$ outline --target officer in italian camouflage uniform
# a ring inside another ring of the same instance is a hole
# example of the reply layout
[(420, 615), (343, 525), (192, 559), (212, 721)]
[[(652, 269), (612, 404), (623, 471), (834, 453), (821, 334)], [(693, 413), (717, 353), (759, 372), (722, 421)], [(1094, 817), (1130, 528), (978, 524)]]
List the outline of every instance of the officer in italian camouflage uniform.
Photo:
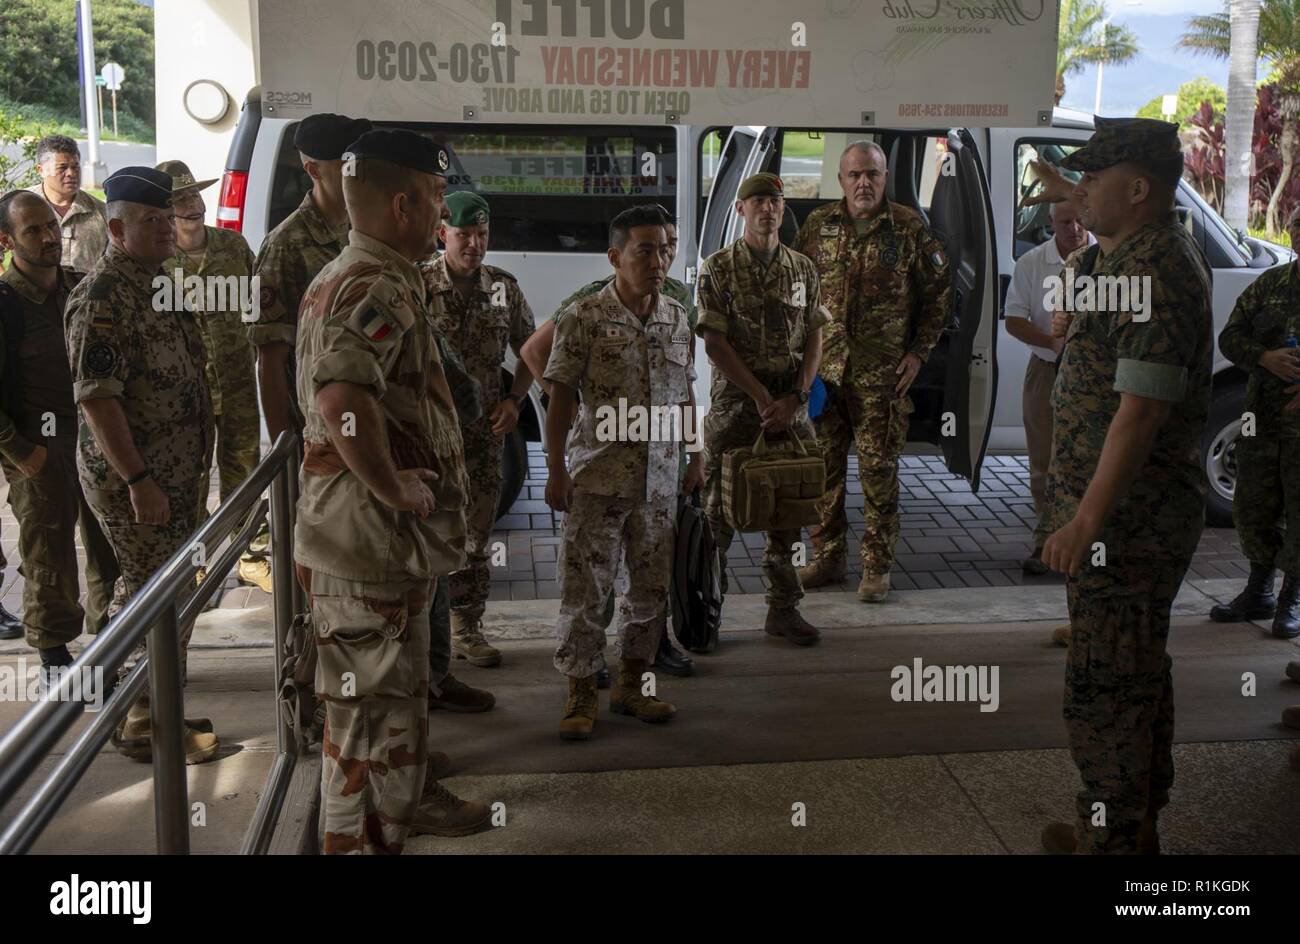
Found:
[[(1042, 557), (1050, 567), (1068, 574), (1067, 595), (1072, 631), (1066, 671), (1064, 715), (1073, 757), (1083, 778), (1075, 824), (1053, 824), (1043, 832), (1044, 847), (1056, 852), (1125, 853), (1157, 851), (1156, 816), (1167, 801), (1173, 780), (1171, 662), (1166, 652), (1170, 610), (1200, 536), (1206, 488), (1199, 447), (1208, 412), (1213, 351), (1210, 270), (1197, 245), (1173, 213), (1173, 199), (1183, 164), (1176, 125), (1147, 119), (1098, 119), (1090, 143), (1065, 159), (1064, 167), (1085, 172), (1075, 192), (1086, 225), (1104, 245), (1092, 275), (1137, 280), (1125, 306), (1121, 295), (1074, 314), (1053, 393), (1054, 438), (1047, 490), (1051, 534)], [(1135, 303), (1139, 289), (1147, 304)]]
[[(724, 516), (722, 458), (729, 449), (752, 446), (762, 432), (795, 436), (814, 449), (816, 435), (807, 413), (808, 392), (816, 375), (827, 314), (822, 306), (819, 276), (807, 257), (780, 244), (777, 232), (784, 213), (783, 181), (773, 174), (758, 173), (741, 182), (736, 209), (745, 219), (745, 236), (710, 256), (701, 267), (697, 298), (700, 314), (698, 329), (714, 367), (710, 408), (702, 427), (706, 454), (706, 512), (717, 544), (725, 593), (727, 554), (735, 532)], [(804, 594), (791, 558), (802, 535), (796, 530), (768, 532), (762, 568), (769, 582), (765, 631), (800, 645), (816, 644), (820, 633), (799, 614), (797, 604)]]
[[(67, 343), (75, 398), (83, 415), (76, 462), (86, 499), (112, 544), (122, 573), (110, 614), (125, 604), (197, 529), (197, 484), (212, 455), (212, 418), (202, 338), (193, 317), (164, 298), (155, 301), (154, 281), (175, 249), (170, 209), (172, 178), (150, 167), (126, 167), (105, 181), (112, 241), (107, 252), (68, 297), (66, 317)], [(151, 726), (147, 696), (139, 698), (114, 736), (120, 753), (144, 761), (151, 757)], [(209, 722), (186, 722), (184, 739), (187, 762), (198, 763), (214, 757), (218, 744)], [(181, 626), (182, 670), (193, 624)], [(143, 642), (123, 669), (124, 674), (144, 652)]]
[[(212, 400), (216, 434), (215, 455), (220, 481), (220, 500), (224, 502), (254, 469), (259, 459), (259, 419), (252, 347), (246, 333), (245, 317), (251, 319), (253, 299), (244, 296), (251, 291), (254, 257), (244, 237), (236, 231), (203, 225), (206, 208), (200, 192), (217, 180), (197, 181), (183, 161), (168, 161), (156, 166), (173, 180), (173, 210), (176, 216), (177, 252), (164, 265), (164, 274), (179, 282), (181, 294), (199, 326), (208, 358), (206, 376)], [(206, 469), (199, 481), (199, 522), (206, 521), (210, 474)], [(198, 278), (201, 290), (187, 291), (185, 281)], [(241, 570), (256, 558), (246, 555)]]
[[(1218, 341), (1221, 352), (1248, 375), (1245, 411), (1253, 416), (1254, 434), (1238, 438), (1236, 449), (1238, 475), (1234, 500), (1234, 522), (1251, 569), (1244, 591), (1228, 604), (1212, 608), (1211, 618), (1225, 622), (1274, 617), (1272, 630), (1280, 638), (1300, 637), (1300, 410), (1285, 408), (1292, 399), (1286, 388), (1300, 382), (1300, 350), (1286, 342), (1300, 335), (1300, 263), (1294, 262), (1265, 271), (1242, 292)], [(1295, 238), (1292, 244), (1300, 246), (1300, 212), (1292, 212), (1288, 227)], [(1275, 566), (1282, 569), (1283, 581), (1279, 600), (1273, 593)]]
[[(0, 199), (0, 251), (12, 251), (11, 267), (0, 275), (0, 362), (0, 463), (9, 486), (8, 499), (19, 525), (20, 570), (24, 577), (23, 618), (27, 643), (38, 650), (43, 666), (68, 666), (73, 660), (66, 646), (85, 629), (94, 634), (105, 624), (118, 569), (113, 551), (83, 496), (76, 468), (77, 418), (62, 319), (68, 295), (82, 277), (75, 270), (60, 267), (61, 243), (57, 218), (45, 202), (29, 192), (15, 191)], [(87, 607), (81, 608), (75, 536), (79, 522), (86, 555)]]
[(465, 556), (466, 472), (455, 409), (431, 330), (425, 289), (416, 262), (430, 254), (440, 213), (449, 154), (427, 139), (406, 131), (372, 131), (348, 145), (356, 158), (356, 174), (345, 178), (344, 191), (352, 224), (348, 246), (316, 276), (303, 302), (296, 347), (298, 399), (306, 411), (302, 484), (295, 530), (295, 560), (310, 594), (318, 657), (314, 691), (327, 707), (322, 752), (321, 848), (324, 853), (399, 854), (410, 831), (460, 836), (488, 826), (487, 805), (459, 801), (430, 776), (427, 731), (429, 603), (437, 578), (461, 567)]
[[(596, 714), (596, 672), (602, 667), (605, 636), (600, 617), (624, 556), (629, 582), (618, 611), (619, 673), (610, 692), (610, 709), (649, 722), (668, 721), (676, 711), (645, 688), (645, 671), (658, 646), (663, 601), (668, 591), (679, 477), (679, 430), (658, 420), (664, 409), (693, 408), (690, 331), (683, 306), (659, 292), (670, 258), (661, 210), (649, 205), (625, 210), (612, 221), (610, 259), (617, 277), (599, 293), (577, 302), (557, 325), (554, 347), (544, 375), (554, 391), (547, 419), (548, 479), (545, 493), (552, 508), (566, 513), (560, 563), (561, 599), (555, 667), (568, 677), (568, 697), (559, 733), (566, 741), (590, 738)], [(697, 454), (691, 461), (684, 483), (689, 490), (703, 473)], [(569, 421), (576, 391), (582, 397), (577, 423), (569, 437)], [(566, 437), (572, 474), (566, 467)], [(631, 425), (638, 415), (643, 421), (639, 429)]]
[[(546, 322), (530, 337), (519, 354), (536, 376), (543, 373), (553, 347), (556, 327), (566, 311), (576, 302), (600, 291), (614, 279), (613, 274), (588, 283), (562, 300), (550, 320)], [(654, 663), (656, 669), (677, 677), (688, 677), (694, 673), (693, 660), (673, 645), (667, 627), (669, 600), (665, 600), (661, 621), (660, 642)], [(661, 292), (682, 304), (687, 313), (688, 324), (692, 332), (696, 330), (697, 320), (693, 289), (671, 276), (664, 278)], [(670, 252), (669, 267), (676, 258), (678, 244), (678, 230), (675, 218), (660, 206), (669, 242)], [(623, 566), (611, 592), (603, 618), (605, 628), (614, 618), (616, 593), (626, 588), (626, 570)], [(607, 667), (597, 672), (598, 688), (608, 688), (610, 679)], [(683, 476), (686, 470), (687, 450), (681, 450), (679, 462)], [(689, 496), (679, 494), (678, 513)], [(542, 379), (541, 384), (548, 396), (551, 392), (549, 383)]]
[(886, 199), (886, 157), (876, 144), (857, 141), (841, 154), (838, 180), (846, 197), (809, 213), (793, 245), (812, 260), (821, 278), (822, 299), (830, 313), (820, 370), (828, 400), (814, 423), (827, 466), (827, 495), (820, 526), (810, 530), (816, 556), (799, 575), (808, 588), (844, 579), (848, 529), (845, 506), (848, 449), (856, 447), (864, 499), (864, 535), (861, 547), (863, 574), (857, 595), (865, 602), (879, 602), (887, 597), (899, 528), (898, 458), (905, 447), (912, 403), (907, 391), (939, 339), (951, 308), (951, 276), (943, 247), (914, 211)]
[(490, 212), (486, 199), (464, 190), (447, 195), (448, 216), (442, 221), (441, 234), (446, 251), (421, 265), (434, 324), (478, 384), (485, 415), (462, 428), (470, 487), (466, 567), (447, 578), (451, 616), (451, 649), (456, 658), (466, 659), (473, 665), (487, 667), (499, 665), (501, 652), (484, 641), (481, 623), (489, 591), (489, 543), (496, 518), (502, 481), (503, 437), (515, 429), (523, 400), (532, 384), (532, 374), (522, 361), (518, 361), (511, 389), (503, 394), (501, 378), (507, 347), (518, 353), (535, 326), (534, 316), (513, 274), (482, 262), (488, 248)]
[(45, 136), (37, 142), (35, 155), (42, 182), (30, 190), (44, 198), (59, 219), (63, 243), (62, 264), (81, 273), (89, 272), (110, 243), (104, 203), (81, 188), (81, 159), (77, 142), (70, 137), (55, 134)]

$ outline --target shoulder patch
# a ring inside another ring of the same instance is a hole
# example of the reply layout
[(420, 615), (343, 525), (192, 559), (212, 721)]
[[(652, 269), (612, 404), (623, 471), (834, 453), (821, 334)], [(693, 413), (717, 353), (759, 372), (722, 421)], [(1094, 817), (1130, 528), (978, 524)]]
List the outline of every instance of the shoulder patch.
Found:
[(83, 363), (87, 374), (92, 377), (102, 378), (111, 375), (117, 366), (119, 358), (117, 350), (109, 344), (104, 342), (95, 342), (87, 347), (83, 356)]
[(936, 248), (929, 253), (928, 258), (933, 268), (938, 271), (947, 266), (947, 259), (942, 249)]
[(394, 319), (386, 313), (377, 308), (370, 308), (356, 316), (356, 324), (361, 333), (370, 340), (377, 342), (384, 340), (400, 328)]

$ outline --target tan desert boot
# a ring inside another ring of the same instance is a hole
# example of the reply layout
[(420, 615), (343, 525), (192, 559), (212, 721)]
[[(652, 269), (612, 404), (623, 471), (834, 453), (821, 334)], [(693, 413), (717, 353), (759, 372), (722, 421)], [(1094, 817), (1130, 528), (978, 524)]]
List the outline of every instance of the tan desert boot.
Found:
[(846, 560), (843, 556), (829, 557), (815, 556), (811, 562), (797, 571), (801, 586), (805, 589), (811, 589), (831, 584), (838, 584), (845, 580), (847, 570), (846, 565)]
[(886, 599), (891, 588), (890, 576), (888, 572), (881, 574), (863, 573), (857, 592), (858, 599), (863, 602), (882, 602)]
[(583, 678), (568, 677), (568, 696), (565, 708), (565, 714), (560, 724), (560, 737), (564, 740), (585, 740), (590, 739), (597, 713), (597, 696), (596, 677), (593, 675)]
[(641, 694), (642, 678), (647, 669), (647, 662), (643, 660), (624, 660), (620, 661), (618, 673), (610, 688), (610, 710), (615, 713), (626, 714), (648, 723), (661, 723), (670, 720), (675, 714), (674, 706), (655, 697)]
[(477, 801), (463, 800), (452, 793), (437, 780), (425, 787), (425, 795), (420, 802), (410, 828), (410, 835), (433, 835), (443, 837), (456, 837), (470, 835), (491, 828), (491, 810), (487, 804)]
[(1070, 643), (1071, 633), (1071, 625), (1067, 624), (1054, 628), (1051, 633), (1051, 640), (1053, 644), (1062, 647), (1068, 648)]
[(476, 620), (468, 620), (453, 612), (451, 616), (451, 645), (453, 658), (466, 659), (472, 665), (479, 667), (495, 667), (501, 663), (501, 654), (499, 650), (487, 643), (483, 635), (481, 622)]

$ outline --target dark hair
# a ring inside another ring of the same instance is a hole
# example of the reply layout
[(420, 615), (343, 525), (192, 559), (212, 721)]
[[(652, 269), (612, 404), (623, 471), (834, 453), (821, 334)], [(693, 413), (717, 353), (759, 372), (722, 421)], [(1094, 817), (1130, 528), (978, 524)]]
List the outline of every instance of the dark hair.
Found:
[(44, 202), (43, 198), (29, 191), (20, 189), (10, 191), (0, 196), (0, 230), (9, 236), (14, 236), (14, 227), (11, 214), (13, 205), (26, 196), (33, 200)]
[(37, 164), (43, 163), (46, 158), (53, 154), (69, 153), (80, 156), (79, 148), (75, 140), (65, 135), (51, 134), (43, 137), (37, 142), (35, 154)]
[(610, 224), (610, 245), (613, 248), (621, 249), (627, 244), (632, 228), (648, 226), (664, 226), (673, 225), (674, 221), (669, 217), (663, 207), (648, 204), (631, 207), (619, 213)]

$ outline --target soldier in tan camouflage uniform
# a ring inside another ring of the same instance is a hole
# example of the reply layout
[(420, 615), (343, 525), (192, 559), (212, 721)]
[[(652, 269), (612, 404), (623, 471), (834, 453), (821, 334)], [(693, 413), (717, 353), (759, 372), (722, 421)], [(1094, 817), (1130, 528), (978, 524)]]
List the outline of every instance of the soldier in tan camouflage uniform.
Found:
[(63, 242), (62, 264), (81, 273), (87, 273), (104, 252), (109, 242), (104, 203), (81, 189), (81, 162), (78, 145), (72, 138), (62, 135), (48, 135), (37, 142), (36, 159), (42, 182), (31, 190), (43, 197), (59, 219)]
[(427, 742), (429, 603), (437, 578), (461, 567), (465, 557), (466, 474), (455, 407), (431, 332), (425, 288), (416, 264), (432, 251), (449, 161), (447, 152), (427, 139), (406, 131), (373, 131), (350, 143), (357, 171), (343, 180), (352, 227), (348, 246), (316, 276), (303, 302), (296, 348), (298, 398), (306, 411), (304, 464), (295, 533), (295, 562), (310, 593), (318, 656), (315, 690), (327, 707), (322, 756), (321, 850), (326, 853), (400, 854), (409, 831), (461, 836), (489, 826), (488, 806), (456, 799), (428, 773), (431, 757)]
[[(649, 722), (667, 722), (676, 710), (654, 696), (653, 679), (645, 671), (657, 648), (663, 602), (668, 590), (679, 474), (679, 430), (657, 420), (662, 410), (693, 409), (691, 336), (683, 307), (659, 292), (668, 264), (668, 241), (660, 210), (645, 205), (624, 211), (611, 223), (610, 261), (616, 271), (616, 279), (599, 293), (575, 304), (561, 320), (545, 375), (554, 392), (547, 418), (548, 474), (546, 497), (553, 510), (566, 512), (560, 564), (561, 601), (555, 666), (568, 677), (568, 697), (559, 733), (563, 740), (590, 738), (597, 709), (596, 673), (603, 663), (605, 635), (599, 619), (624, 554), (629, 584), (619, 609), (620, 670), (610, 693), (610, 709)], [(703, 476), (698, 453), (688, 467), (683, 488), (689, 491)], [(581, 405), (571, 438), (569, 432), (575, 393), (580, 393)], [(571, 451), (572, 478), (566, 466), (566, 437)]]
[(483, 262), (489, 243), (490, 211), (486, 200), (472, 192), (456, 192), (447, 196), (448, 214), (439, 230), (446, 251), (421, 265), (435, 327), (478, 383), (485, 415), (462, 428), (470, 487), (466, 567), (447, 578), (451, 616), (451, 649), (454, 656), (488, 668), (500, 664), (500, 652), (484, 640), (481, 623), (489, 591), (489, 540), (496, 519), (502, 481), (503, 437), (513, 432), (533, 378), (526, 364), (518, 362), (510, 391), (503, 395), (501, 375), (508, 346), (517, 353), (535, 328), (534, 316), (513, 274)]
[[(710, 408), (702, 426), (706, 453), (706, 510), (718, 549), (725, 593), (727, 554), (735, 532), (725, 518), (722, 473), (723, 456), (729, 449), (752, 446), (761, 433), (793, 435), (812, 447), (816, 437), (807, 412), (808, 395), (820, 362), (822, 326), (827, 322), (817, 272), (808, 258), (779, 244), (778, 231), (784, 210), (784, 184), (778, 176), (761, 172), (746, 179), (739, 188), (736, 212), (745, 218), (744, 236), (710, 256), (701, 268), (698, 289), (699, 331), (714, 367)], [(803, 646), (817, 643), (821, 635), (796, 609), (803, 592), (792, 559), (801, 536), (797, 529), (767, 533), (763, 567), (769, 583), (765, 632)]]
[[(76, 463), (85, 495), (116, 553), (122, 575), (111, 611), (116, 613), (185, 542), (197, 527), (197, 483), (211, 456), (212, 420), (202, 339), (195, 321), (187, 312), (156, 302), (154, 281), (175, 249), (170, 206), (172, 178), (150, 167), (123, 168), (106, 180), (111, 247), (69, 296), (66, 315), (67, 342), (76, 399), (83, 417)], [(114, 736), (120, 752), (138, 761), (151, 758), (151, 725), (148, 696), (139, 698)], [(199, 763), (214, 757), (219, 743), (206, 721), (186, 722), (183, 738), (188, 763)], [(181, 627), (182, 670), (193, 623)], [(145, 651), (142, 643), (123, 669), (124, 674)]]
[(809, 213), (793, 246), (813, 260), (821, 279), (822, 298), (832, 318), (826, 328), (821, 376), (826, 385), (827, 403), (814, 423), (827, 467), (827, 494), (821, 525), (810, 530), (816, 556), (800, 574), (805, 586), (817, 586), (843, 579), (846, 565), (848, 525), (844, 506), (848, 450), (856, 446), (864, 499), (863, 576), (857, 592), (860, 600), (879, 603), (887, 597), (899, 528), (898, 460), (906, 443), (912, 402), (907, 393), (941, 334), (951, 306), (951, 281), (944, 249), (913, 210), (886, 200), (887, 163), (879, 145), (856, 141), (842, 152), (838, 178), (845, 198)]
[(1066, 670), (1064, 715), (1072, 753), (1082, 778), (1075, 823), (1051, 824), (1043, 833), (1044, 847), (1054, 852), (1121, 853), (1158, 852), (1156, 821), (1173, 785), (1173, 703), (1170, 660), (1166, 652), (1171, 607), (1198, 541), (1203, 523), (1206, 484), (1200, 458), (1200, 440), (1208, 413), (1213, 351), (1210, 270), (1198, 246), (1172, 211), (1183, 162), (1176, 125), (1147, 119), (1097, 119), (1093, 138), (1063, 162), (1066, 168), (1085, 172), (1075, 191), (1085, 226), (1099, 237), (1100, 252), (1091, 275), (1125, 280), (1128, 296), (1094, 293), (1094, 306), (1073, 315), (1053, 395), (1054, 435), (1048, 485), (1048, 510), (1053, 533), (1044, 547), (1043, 561), (1065, 574), (1072, 632)]
[[(257, 300), (251, 297), (254, 259), (245, 239), (236, 231), (203, 225), (206, 208), (200, 192), (217, 180), (196, 181), (184, 162), (169, 160), (156, 168), (172, 177), (177, 251), (164, 265), (164, 274), (180, 283), (180, 292), (200, 327), (207, 356), (207, 380), (212, 399), (216, 434), (215, 456), (220, 482), (219, 499), (224, 502), (254, 469), (259, 459), (260, 416), (258, 411), (253, 350), (246, 333), (246, 320), (251, 320)], [(250, 551), (240, 560), (240, 572), (249, 569), (248, 583), (258, 576), (265, 556)], [(199, 523), (207, 519), (210, 470), (204, 470), (199, 483)], [(185, 282), (197, 278), (200, 289), (192, 292)]]
[[(551, 318), (532, 334), (521, 350), (520, 357), (537, 378), (543, 374), (553, 348), (556, 326), (564, 314), (576, 302), (600, 291), (613, 281), (614, 276), (610, 275), (585, 285), (562, 300)], [(654, 662), (654, 668), (676, 677), (688, 677), (694, 673), (693, 660), (673, 645), (667, 629), (668, 603), (666, 599), (660, 623), (660, 644)], [(694, 294), (690, 287), (670, 276), (664, 279), (661, 292), (682, 304), (687, 313), (688, 325), (694, 333), (697, 322)], [(676, 256), (678, 245), (678, 230), (676, 219), (660, 206), (669, 242), (669, 268)], [(615, 591), (626, 586), (626, 572), (624, 567), (609, 598), (602, 624), (606, 627), (613, 620)], [(609, 688), (609, 672), (602, 667), (597, 674), (599, 688)], [(543, 379), (538, 381), (548, 396), (553, 395), (549, 383)], [(685, 449), (679, 459), (684, 476), (687, 458)], [(683, 495), (679, 497), (679, 510), (687, 496)]]
[[(20, 570), (24, 577), (23, 620), (28, 644), (39, 650), (42, 666), (64, 666), (73, 661), (66, 645), (85, 629), (94, 634), (105, 624), (118, 569), (113, 551), (84, 498), (76, 469), (77, 418), (62, 318), (69, 293), (82, 278), (74, 270), (60, 267), (61, 242), (57, 218), (45, 201), (27, 191), (15, 191), (0, 199), (0, 252), (12, 251), (11, 267), (0, 276), (0, 462), (9, 486), (8, 499), (19, 525)], [(81, 608), (75, 535), (79, 522), (86, 555), (87, 606)]]

